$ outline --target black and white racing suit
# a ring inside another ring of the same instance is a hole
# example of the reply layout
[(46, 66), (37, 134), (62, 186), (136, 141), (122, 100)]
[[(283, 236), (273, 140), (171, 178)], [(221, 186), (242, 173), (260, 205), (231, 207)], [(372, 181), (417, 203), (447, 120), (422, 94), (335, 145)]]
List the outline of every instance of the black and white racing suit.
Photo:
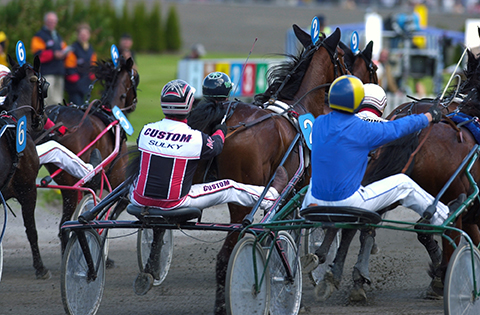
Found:
[[(253, 206), (263, 191), (264, 187), (238, 183), (230, 179), (225, 179), (207, 183), (192, 185), (193, 176), (200, 160), (205, 159), (210, 159), (221, 153), (223, 148), (224, 136), (222, 131), (218, 130), (210, 136), (197, 130), (192, 129), (183, 121), (166, 118), (163, 120), (145, 125), (140, 133), (138, 140), (138, 147), (141, 153), (140, 173), (131, 190), (130, 198), (132, 203), (141, 206), (147, 206), (160, 208), (164, 210), (170, 210), (182, 207), (196, 207), (202, 209), (219, 204), (232, 202), (245, 206)], [(261, 204), (262, 208), (266, 209), (270, 207), (278, 196), (278, 192), (274, 188), (270, 188)]]

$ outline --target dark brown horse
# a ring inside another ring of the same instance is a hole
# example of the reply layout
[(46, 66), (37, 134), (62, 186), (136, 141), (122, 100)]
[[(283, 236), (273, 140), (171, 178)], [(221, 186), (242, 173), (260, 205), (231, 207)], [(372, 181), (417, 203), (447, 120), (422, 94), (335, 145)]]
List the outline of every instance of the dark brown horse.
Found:
[(48, 85), (40, 73), (40, 61), (36, 56), (33, 67), (27, 63), (21, 66), (17, 65), (11, 58), (9, 62), (12, 67), (12, 72), (6, 76), (2, 84), (2, 94), (7, 96), (0, 108), (2, 115), (0, 119), (1, 128), (10, 125), (16, 126), (18, 119), (25, 115), (27, 120), (26, 126), (27, 134), (19, 133), (20, 140), (26, 141), (25, 148), (21, 153), (17, 153), (16, 146), (17, 133), (14, 128), (7, 128), (5, 132), (0, 139), (0, 154), (1, 164), (4, 170), (0, 175), (0, 188), (5, 200), (16, 197), (22, 208), (22, 215), (26, 232), (31, 248), (36, 277), (46, 279), (50, 278), (50, 271), (43, 265), (38, 245), (38, 235), (35, 222), (35, 210), (37, 193), (36, 180), (39, 168), (39, 161), (35, 145), (30, 134), (42, 127), (42, 117), (44, 113), (44, 98)]
[[(227, 121), (229, 128), (223, 151), (216, 159), (214, 164), (215, 172), (218, 178), (230, 178), (243, 183), (259, 185), (266, 185), (272, 176), (297, 132), (292, 122), (279, 115), (266, 119), (261, 118), (272, 113), (259, 106), (234, 101), (231, 105), (235, 109)], [(295, 34), (305, 48), (299, 56), (293, 56), (292, 61), (286, 62), (277, 67), (269, 75), (269, 87), (265, 93), (256, 98), (258, 103), (262, 104), (273, 98), (289, 104), (297, 103), (289, 109), (289, 115), (302, 114), (309, 112), (316, 116), (327, 113), (331, 110), (324, 105), (325, 95), (328, 85), (318, 87), (331, 82), (339, 75), (346, 73), (342, 58), (343, 52), (337, 48), (340, 38), (340, 30), (338, 29), (326, 39), (322, 39), (314, 46), (309, 35), (294, 25)], [(217, 257), (216, 271), (217, 279), (217, 288), (215, 314), (225, 314), (225, 279), (228, 260), (239, 235), (231, 234), (227, 238)], [(222, 108), (207, 108), (200, 105), (190, 114), (189, 123), (193, 128), (208, 132), (221, 121), (228, 105), (226, 102)], [(229, 204), (231, 222), (241, 222), (251, 209)], [(291, 177), (296, 171), (299, 164), (298, 151), (287, 159), (285, 166)], [(197, 182), (202, 180), (204, 170), (199, 166)], [(234, 131), (235, 126), (244, 124), (249, 127), (239, 127)], [(299, 183), (300, 187), (305, 184), (305, 180)]]
[[(117, 106), (126, 114), (135, 110), (137, 99), (137, 94), (136, 90), (139, 82), (139, 75), (133, 67), (133, 60), (120, 57), (116, 68), (111, 61), (100, 61), (93, 69), (96, 76), (104, 88), (101, 100), (92, 102), (92, 108), (87, 109), (88, 113), (77, 106), (66, 106), (56, 105), (48, 106), (46, 110), (48, 117), (57, 123), (62, 122), (69, 132), (62, 136), (57, 135), (52, 139), (57, 141), (75, 153), (79, 152), (95, 139), (115, 118), (112, 113), (112, 107)], [(125, 170), (128, 159), (125, 132), (121, 130), (121, 145), (119, 155), (109, 164), (104, 168), (113, 189), (125, 180)], [(95, 148), (99, 149), (103, 158), (107, 157), (114, 150), (115, 137), (112, 131), (105, 135), (80, 157), (85, 161), (89, 162), (91, 151)], [(60, 226), (66, 221), (70, 220), (80, 197), (78, 191), (70, 190), (62, 190), (63, 210)], [(73, 186), (78, 180), (64, 171), (54, 178), (59, 185)], [(128, 204), (128, 200), (122, 200), (115, 211), (120, 212)], [(57, 169), (54, 165), (47, 164), (46, 168), (52, 173)], [(62, 247), (66, 245), (66, 240), (62, 240)]]

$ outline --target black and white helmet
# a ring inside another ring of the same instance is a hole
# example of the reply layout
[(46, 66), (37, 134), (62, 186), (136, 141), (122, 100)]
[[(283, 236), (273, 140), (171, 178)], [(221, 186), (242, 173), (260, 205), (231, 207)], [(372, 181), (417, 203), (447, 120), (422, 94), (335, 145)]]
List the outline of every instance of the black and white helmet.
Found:
[(162, 89), (161, 98), (161, 105), (164, 115), (187, 115), (191, 111), (194, 100), (194, 96), (196, 89), (183, 80), (177, 79), (167, 83)]
[(205, 77), (203, 82), (202, 87), (203, 96), (207, 98), (218, 99), (223, 100), (229, 97), (230, 93), (232, 89), (233, 85), (228, 75), (222, 72), (212, 72)]

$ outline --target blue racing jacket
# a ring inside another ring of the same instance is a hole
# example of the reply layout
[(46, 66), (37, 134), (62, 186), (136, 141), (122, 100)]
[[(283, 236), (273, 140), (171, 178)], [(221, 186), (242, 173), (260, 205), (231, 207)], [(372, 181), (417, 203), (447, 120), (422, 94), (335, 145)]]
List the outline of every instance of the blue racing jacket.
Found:
[(428, 126), (428, 119), (424, 114), (412, 115), (394, 121), (376, 122), (372, 123), (361, 119), (355, 115), (334, 111), (326, 115), (320, 116), (314, 122), (312, 133), (312, 171), (311, 184), (312, 195), (317, 199), (327, 201), (337, 201), (345, 199), (352, 195), (359, 189), (366, 170), (369, 152), (387, 143)]

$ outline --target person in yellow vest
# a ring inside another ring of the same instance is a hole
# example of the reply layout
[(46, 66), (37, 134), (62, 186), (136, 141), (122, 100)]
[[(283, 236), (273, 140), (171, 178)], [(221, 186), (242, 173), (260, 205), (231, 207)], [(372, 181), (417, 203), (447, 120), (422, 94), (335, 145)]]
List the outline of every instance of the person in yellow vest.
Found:
[(0, 31), (0, 65), (8, 66), (7, 57), (6, 59), (6, 54), (8, 43), (8, 39), (6, 35), (3, 31)]

